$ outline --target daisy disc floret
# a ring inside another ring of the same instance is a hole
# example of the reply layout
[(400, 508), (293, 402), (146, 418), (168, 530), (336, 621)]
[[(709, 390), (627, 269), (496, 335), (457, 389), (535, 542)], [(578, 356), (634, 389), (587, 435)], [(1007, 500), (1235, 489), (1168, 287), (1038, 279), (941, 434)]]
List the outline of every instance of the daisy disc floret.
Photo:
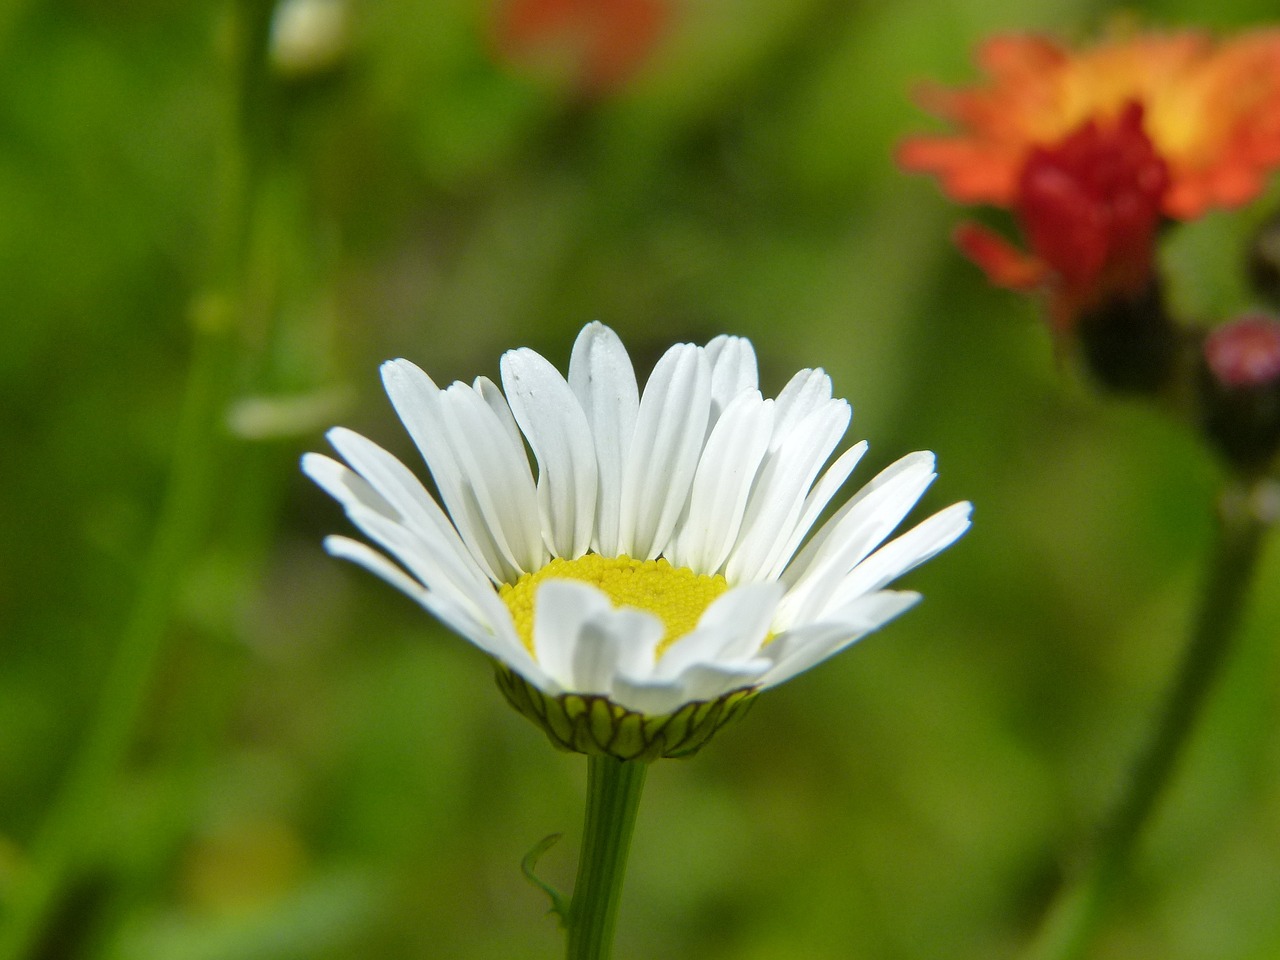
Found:
[(438, 503), (409, 468), (365, 437), (340, 427), (327, 436), (346, 464), (316, 453), (304, 456), (303, 470), (344, 506), (350, 520), (384, 552), (340, 535), (325, 539), (327, 551), (357, 563), (402, 591), (493, 658), (503, 694), (562, 748), (626, 760), (687, 755), (746, 707), (757, 692), (792, 678), (874, 630), (919, 601), (916, 593), (886, 589), (891, 581), (952, 543), (969, 527), (969, 503), (950, 506), (885, 543), (935, 477), (932, 453), (912, 453), (886, 468), (819, 526), (817, 522), (867, 448), (863, 441), (832, 458), (851, 421), (848, 402), (833, 397), (830, 379), (821, 369), (800, 370), (773, 400), (761, 396), (753, 347), (745, 338), (719, 336), (703, 347), (680, 343), (661, 356), (641, 393), (629, 355), (613, 330), (594, 322), (583, 329), (574, 345), (567, 379), (532, 349), (510, 350), (500, 363), (502, 388), (487, 378), (441, 388), (407, 359), (390, 361), (382, 369), (386, 391), (436, 482)]

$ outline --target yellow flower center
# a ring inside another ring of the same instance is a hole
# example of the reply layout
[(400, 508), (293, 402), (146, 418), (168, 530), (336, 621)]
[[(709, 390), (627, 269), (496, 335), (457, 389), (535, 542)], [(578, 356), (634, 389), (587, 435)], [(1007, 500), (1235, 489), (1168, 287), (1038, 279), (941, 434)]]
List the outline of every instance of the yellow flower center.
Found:
[(675, 568), (665, 559), (641, 561), (626, 556), (608, 557), (589, 553), (575, 560), (553, 559), (539, 570), (522, 576), (512, 585), (503, 584), (498, 592), (512, 614), (519, 635), (528, 649), (533, 652), (533, 627), (536, 590), (543, 582), (550, 579), (572, 579), (589, 583), (604, 592), (616, 607), (636, 608), (658, 616), (666, 628), (658, 649), (659, 655), (676, 640), (693, 629), (708, 606), (729, 587), (724, 577), (698, 574), (685, 567)]

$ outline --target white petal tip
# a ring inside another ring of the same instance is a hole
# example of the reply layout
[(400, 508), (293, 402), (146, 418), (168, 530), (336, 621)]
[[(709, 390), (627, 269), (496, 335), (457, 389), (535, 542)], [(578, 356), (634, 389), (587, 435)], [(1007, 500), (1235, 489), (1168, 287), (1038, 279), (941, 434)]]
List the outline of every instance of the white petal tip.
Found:
[(314, 478), (316, 471), (325, 469), (320, 465), (330, 459), (323, 455), (312, 452), (309, 452), (302, 455), (299, 462), (301, 471), (308, 476)]
[(393, 382), (401, 382), (411, 377), (418, 376), (425, 376), (424, 372), (415, 364), (405, 358), (397, 358), (383, 362), (380, 366), (380, 374), (384, 384), (389, 387)]
[(931, 471), (936, 467), (936, 456), (933, 451), (925, 450), (920, 451), (915, 451), (902, 458), (904, 462), (914, 465), (918, 464), (922, 465), (927, 464)]
[(938, 516), (947, 518), (947, 523), (953, 527), (953, 532), (950, 539), (953, 541), (965, 533), (972, 525), (973, 504), (968, 501), (962, 501), (951, 505), (939, 512)]

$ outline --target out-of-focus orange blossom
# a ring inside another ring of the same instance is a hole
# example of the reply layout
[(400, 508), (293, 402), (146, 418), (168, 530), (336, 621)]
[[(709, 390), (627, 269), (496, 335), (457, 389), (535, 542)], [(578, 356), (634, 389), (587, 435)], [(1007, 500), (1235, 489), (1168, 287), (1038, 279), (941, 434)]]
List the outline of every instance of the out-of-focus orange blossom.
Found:
[(1169, 185), (1162, 202), (1163, 215), (1177, 219), (1193, 218), (1213, 206), (1236, 206), (1258, 195), (1270, 170), (1280, 163), (1280, 29), (1266, 29), (1219, 42), (1200, 31), (1143, 34), (1107, 40), (1078, 51), (1042, 36), (998, 36), (981, 46), (977, 60), (989, 79), (983, 84), (955, 90), (931, 84), (919, 92), (924, 107), (955, 125), (955, 133), (912, 137), (901, 145), (897, 159), (905, 169), (938, 175), (948, 195), (962, 202), (1013, 205), (1022, 169), (1033, 149), (1058, 143), (1088, 123), (1111, 124), (1133, 103), (1142, 108), (1144, 131), (1168, 169)]
[(658, 44), (672, 15), (669, 0), (497, 0), (493, 25), (494, 38), (500, 57), (509, 62), (559, 79), (589, 96), (605, 95), (623, 86), (641, 67)]
[(979, 224), (963, 223), (956, 231), (957, 244), (998, 285), (1018, 290), (1045, 290), (1049, 295), (1051, 325), (1060, 332), (1068, 332), (1081, 312), (1094, 309), (1110, 300), (1139, 297), (1150, 282), (1154, 268), (1154, 241), (1169, 180), (1167, 167), (1143, 131), (1143, 111), (1137, 103), (1130, 103), (1114, 122), (1089, 121), (1057, 144), (1033, 148), (1020, 170), (1012, 206), (1031, 252), (1027, 255)]

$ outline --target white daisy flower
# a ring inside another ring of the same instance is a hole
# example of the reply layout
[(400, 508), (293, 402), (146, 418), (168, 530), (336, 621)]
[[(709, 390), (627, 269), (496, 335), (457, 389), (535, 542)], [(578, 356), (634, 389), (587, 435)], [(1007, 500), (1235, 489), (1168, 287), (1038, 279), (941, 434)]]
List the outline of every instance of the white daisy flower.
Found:
[(753, 348), (746, 339), (721, 335), (704, 347), (676, 344), (658, 361), (642, 393), (621, 339), (603, 324), (591, 323), (576, 338), (567, 379), (530, 348), (509, 351), (500, 362), (502, 389), (485, 377), (441, 389), (418, 367), (403, 358), (382, 365), (385, 389), (433, 476), (441, 504), (399, 460), (359, 434), (340, 427), (327, 434), (345, 464), (316, 453), (303, 457), (303, 470), (343, 505), (350, 520), (385, 552), (339, 535), (325, 539), (327, 551), (366, 568), (409, 596), (494, 659), (503, 693), (560, 747), (627, 760), (690, 754), (759, 692), (796, 676), (894, 618), (921, 599), (917, 593), (885, 589), (891, 581), (952, 543), (969, 527), (969, 503), (949, 507), (884, 543), (935, 477), (932, 453), (914, 452), (882, 471), (814, 532), (814, 525), (868, 447), (861, 441), (825, 465), (845, 434), (852, 413), (820, 368), (797, 372), (775, 400), (761, 397)]

